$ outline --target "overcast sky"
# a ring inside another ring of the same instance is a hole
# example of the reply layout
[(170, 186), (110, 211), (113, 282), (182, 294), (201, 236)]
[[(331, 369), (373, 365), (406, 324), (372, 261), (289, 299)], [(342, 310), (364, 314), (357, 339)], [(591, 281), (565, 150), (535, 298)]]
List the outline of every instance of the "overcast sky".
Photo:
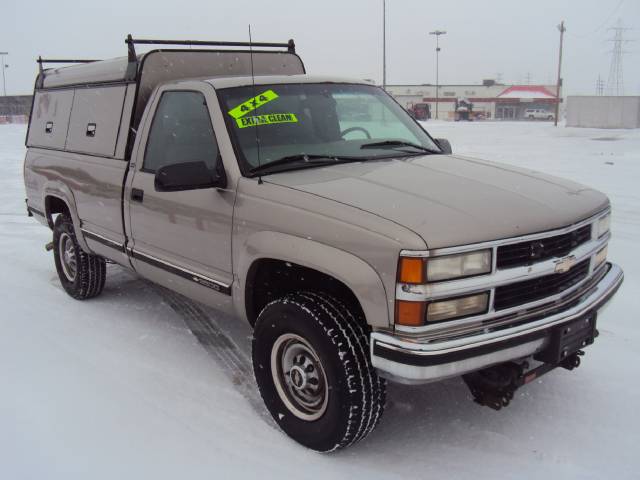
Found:
[[(177, 1), (141, 0), (72, 1), (56, 0), (7, 0), (2, 10), (2, 27), (0, 31), (0, 51), (8, 51), (7, 88), (9, 94), (30, 93), (36, 71), (35, 57), (107, 58), (125, 55), (124, 38), (128, 32), (138, 37), (180, 39), (247, 40), (247, 25), (251, 22), (254, 41), (281, 41), (293, 37), (309, 72), (382, 80), (382, 0), (260, 1), (235, 0)], [(608, 79), (612, 32), (606, 30), (621, 17), (627, 27), (637, 28), (626, 32), (628, 39), (640, 39), (640, 0), (623, 0), (449, 1), (387, 0), (387, 84), (435, 83), (435, 38), (427, 33), (435, 29), (447, 30), (447, 34), (441, 37), (440, 83), (477, 83), (500, 74), (504, 83), (523, 83), (529, 74), (531, 83), (555, 83), (559, 36), (556, 26), (564, 19), (567, 27), (563, 68), (566, 91), (571, 94), (594, 94), (598, 75)], [(625, 94), (640, 95), (640, 41), (627, 44), (628, 53), (624, 58)]]

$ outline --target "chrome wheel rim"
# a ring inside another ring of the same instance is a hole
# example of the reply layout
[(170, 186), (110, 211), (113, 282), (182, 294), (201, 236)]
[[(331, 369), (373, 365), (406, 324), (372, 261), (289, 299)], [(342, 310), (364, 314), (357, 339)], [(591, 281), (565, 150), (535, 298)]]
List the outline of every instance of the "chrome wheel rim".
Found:
[(60, 260), (63, 272), (67, 280), (71, 282), (75, 281), (77, 273), (77, 259), (75, 245), (70, 235), (66, 233), (60, 234), (58, 250)]
[(313, 421), (321, 417), (327, 409), (329, 392), (325, 372), (317, 354), (311, 345), (303, 338), (294, 334), (283, 334), (277, 339), (272, 348), (271, 355), (271, 371), (278, 395), (290, 412), (302, 420)]

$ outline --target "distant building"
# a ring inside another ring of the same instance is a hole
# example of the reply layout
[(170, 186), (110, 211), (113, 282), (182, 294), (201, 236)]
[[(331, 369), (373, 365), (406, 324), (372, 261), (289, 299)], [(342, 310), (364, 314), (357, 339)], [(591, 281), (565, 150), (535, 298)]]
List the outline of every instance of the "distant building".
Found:
[(0, 123), (26, 123), (30, 114), (32, 99), (32, 95), (15, 95), (13, 96), (0, 96)]
[[(499, 84), (492, 80), (484, 80), (483, 84), (469, 85), (439, 85), (438, 103), (439, 119), (453, 120), (455, 116), (456, 102), (462, 99), (470, 101), (473, 105), (473, 117), (481, 115), (486, 118), (509, 119), (522, 119), (526, 109), (544, 109), (553, 113), (557, 99), (554, 93), (556, 87), (552, 85), (509, 85)], [(386, 89), (404, 108), (409, 108), (418, 103), (429, 103), (433, 118), (435, 116), (436, 96), (436, 86), (431, 84), (422, 85), (387, 85)]]

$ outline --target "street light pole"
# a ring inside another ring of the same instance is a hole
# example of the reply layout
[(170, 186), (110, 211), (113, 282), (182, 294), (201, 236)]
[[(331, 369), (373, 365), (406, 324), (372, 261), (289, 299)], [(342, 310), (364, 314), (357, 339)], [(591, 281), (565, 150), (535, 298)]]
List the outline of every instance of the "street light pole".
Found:
[(563, 51), (563, 37), (566, 30), (564, 26), (564, 21), (562, 21), (560, 25), (557, 26), (560, 32), (560, 41), (559, 52), (558, 69), (556, 91), (555, 116), (554, 121), (554, 126), (557, 126), (558, 122), (559, 111), (560, 95), (560, 90), (562, 81), (561, 76), (562, 53)]
[(386, 2), (387, 1), (383, 0), (383, 85), (383, 89), (387, 90), (386, 89)]
[(6, 90), (5, 71), (5, 65), (4, 56), (9, 54), (7, 53), (9, 52), (0, 52), (0, 59), (2, 63), (2, 70), (3, 90), (3, 95), (5, 96), (7, 95)]
[(439, 95), (439, 54), (440, 50), (439, 43), (439, 36), (448, 33), (445, 31), (440, 30), (436, 30), (428, 33), (436, 36), (436, 109), (435, 118), (438, 119)]

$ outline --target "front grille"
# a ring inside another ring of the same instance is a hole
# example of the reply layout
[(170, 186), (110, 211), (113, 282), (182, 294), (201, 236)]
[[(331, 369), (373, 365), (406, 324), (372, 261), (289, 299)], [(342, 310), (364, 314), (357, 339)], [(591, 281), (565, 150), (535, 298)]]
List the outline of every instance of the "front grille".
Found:
[(575, 265), (572, 269), (567, 272), (547, 275), (533, 279), (514, 283), (496, 288), (494, 299), (494, 310), (501, 310), (515, 306), (542, 299), (546, 297), (558, 294), (577, 284), (587, 276), (589, 268), (589, 258)]
[(568, 233), (545, 238), (522, 242), (498, 247), (497, 252), (497, 268), (500, 269), (530, 265), (550, 258), (566, 256), (574, 249), (578, 246), (588, 241), (591, 237), (591, 226), (590, 224)]

